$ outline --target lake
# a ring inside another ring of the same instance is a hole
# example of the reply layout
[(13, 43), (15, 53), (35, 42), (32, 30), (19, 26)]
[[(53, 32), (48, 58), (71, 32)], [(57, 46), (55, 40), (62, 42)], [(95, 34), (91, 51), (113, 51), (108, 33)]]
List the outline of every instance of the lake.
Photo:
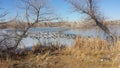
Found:
[[(42, 44), (43, 45), (48, 45), (50, 43), (54, 44), (58, 43), (60, 45), (66, 45), (70, 46), (75, 44), (75, 38), (78, 36), (91, 38), (94, 37), (98, 37), (102, 39), (106, 39), (107, 38), (107, 34), (103, 31), (100, 29), (96, 27), (94, 28), (78, 29), (66, 28), (50, 27), (47, 27), (43, 28), (33, 28), (29, 29), (28, 34), (28, 36), (24, 38), (23, 37), (22, 44), (23, 45), (27, 47), (30, 47), (38, 43)], [(120, 32), (119, 28), (120, 29), (119, 25), (115, 25), (117, 26), (113, 26), (109, 27), (110, 31), (117, 36), (120, 36)], [(12, 34), (14, 30), (12, 29), (1, 29), (0, 32), (0, 34)], [(3, 38), (1, 37), (0, 37), (1, 39)]]

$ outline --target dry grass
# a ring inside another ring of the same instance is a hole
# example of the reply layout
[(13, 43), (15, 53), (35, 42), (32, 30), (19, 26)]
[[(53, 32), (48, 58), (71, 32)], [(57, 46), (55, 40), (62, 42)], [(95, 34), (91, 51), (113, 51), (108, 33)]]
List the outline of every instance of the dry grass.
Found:
[[(80, 37), (76, 38), (76, 44), (70, 47), (67, 47), (60, 49), (60, 46), (58, 49), (58, 46), (47, 46), (42, 50), (40, 45), (38, 45), (34, 46), (31, 52), (33, 53), (29, 53), (24, 59), (17, 60), (13, 60), (3, 61), (0, 63), (1, 68), (120, 68), (120, 41), (117, 41), (115, 45), (113, 46), (109, 44), (106, 40), (102, 40), (98, 38), (78, 38)], [(37, 52), (40, 54), (35, 54)]]

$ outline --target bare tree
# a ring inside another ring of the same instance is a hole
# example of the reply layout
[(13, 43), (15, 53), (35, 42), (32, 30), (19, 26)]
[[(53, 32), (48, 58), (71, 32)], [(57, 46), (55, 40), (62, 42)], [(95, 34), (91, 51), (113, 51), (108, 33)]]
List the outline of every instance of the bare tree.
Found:
[[(23, 17), (25, 18), (22, 20), (18, 18), (19, 16), (19, 14), (17, 14), (14, 20), (16, 23), (15, 27), (15, 31), (10, 34), (4, 34), (4, 38), (2, 34), (0, 37), (0, 48), (3, 48), (3, 50), (1, 51), (3, 55), (3, 53), (2, 51), (6, 51), (4, 52), (9, 55), (10, 58), (15, 52), (18, 47), (21, 43), (23, 38), (27, 36), (28, 34), (28, 30), (38, 23), (43, 22), (47, 22), (57, 19), (56, 17), (52, 16), (54, 14), (51, 12), (50, 11), (46, 5), (48, 5), (48, 0), (20, 0), (20, 1), (22, 5), (18, 4), (20, 5), (20, 9), (24, 11), (25, 13)], [(6, 15), (8, 14), (2, 14), (1, 13), (0, 18), (5, 16)], [(18, 30), (19, 29), (21, 33), (19, 35)]]
[(98, 27), (99, 27), (106, 33), (110, 36), (113, 41), (116, 39), (115, 37), (110, 31), (103, 23), (104, 19), (104, 17), (100, 12), (97, 4), (97, 0), (67, 0), (73, 7), (75, 10), (75, 11), (85, 14), (91, 18), (89, 19), (91, 19), (95, 22)]
[[(9, 47), (10, 49), (13, 45), (11, 44), (15, 43), (11, 40), (15, 39), (14, 40), (17, 38), (11, 35), (9, 35), (5, 33), (2, 33), (0, 30), (0, 57), (2, 58), (6, 58), (8, 53), (10, 53), (9, 49), (10, 51)], [(5, 21), (4, 23), (5, 20), (5, 16), (7, 16), (8, 12), (8, 11), (3, 8), (0, 8), (0, 23), (1, 21), (0, 25), (3, 24), (5, 24)], [(3, 26), (4, 25), (2, 25), (2, 26)]]
[(49, 17), (53, 14), (48, 10), (49, 9), (45, 6), (49, 3), (46, 2), (49, 0), (21, 0), (23, 6), (21, 7), (19, 7), (25, 11), (25, 20), (27, 24), (28, 22), (28, 26), (24, 26), (26, 27), (24, 28), (22, 33), (23, 34), (19, 35), (19, 38), (14, 47), (14, 49), (16, 49), (20, 43), (21, 41), (24, 37), (25, 36), (27, 35), (28, 30), (34, 26), (36, 24), (42, 22), (50, 21), (55, 19), (57, 19), (53, 17)]

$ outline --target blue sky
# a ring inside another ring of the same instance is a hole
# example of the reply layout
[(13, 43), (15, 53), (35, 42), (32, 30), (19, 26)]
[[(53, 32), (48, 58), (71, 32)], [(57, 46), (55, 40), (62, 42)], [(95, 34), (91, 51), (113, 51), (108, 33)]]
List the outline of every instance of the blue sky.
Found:
[[(51, 6), (56, 14), (65, 20), (73, 21), (77, 21), (83, 18), (84, 16), (78, 13), (72, 11), (71, 5), (68, 3), (64, 1), (66, 0), (51, 0), (50, 3)], [(102, 10), (102, 12), (106, 18), (106, 19), (113, 20), (120, 20), (120, 0), (100, 0), (99, 2), (100, 10)], [(0, 0), (0, 6), (6, 9), (7, 11), (8, 9), (9, 15), (8, 14), (6, 18), (9, 19), (15, 18), (13, 17), (17, 14), (15, 13), (20, 11), (19, 10), (16, 6), (20, 3), (18, 1), (20, 0)]]

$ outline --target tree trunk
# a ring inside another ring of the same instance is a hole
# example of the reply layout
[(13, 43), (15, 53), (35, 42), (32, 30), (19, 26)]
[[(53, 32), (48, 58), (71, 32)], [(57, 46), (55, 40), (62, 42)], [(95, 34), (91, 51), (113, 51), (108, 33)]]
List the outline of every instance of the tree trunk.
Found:
[(97, 26), (101, 28), (104, 32), (108, 34), (114, 44), (116, 42), (116, 38), (115, 35), (113, 35), (110, 31), (104, 24), (100, 22), (96, 19), (93, 20), (96, 22)]

